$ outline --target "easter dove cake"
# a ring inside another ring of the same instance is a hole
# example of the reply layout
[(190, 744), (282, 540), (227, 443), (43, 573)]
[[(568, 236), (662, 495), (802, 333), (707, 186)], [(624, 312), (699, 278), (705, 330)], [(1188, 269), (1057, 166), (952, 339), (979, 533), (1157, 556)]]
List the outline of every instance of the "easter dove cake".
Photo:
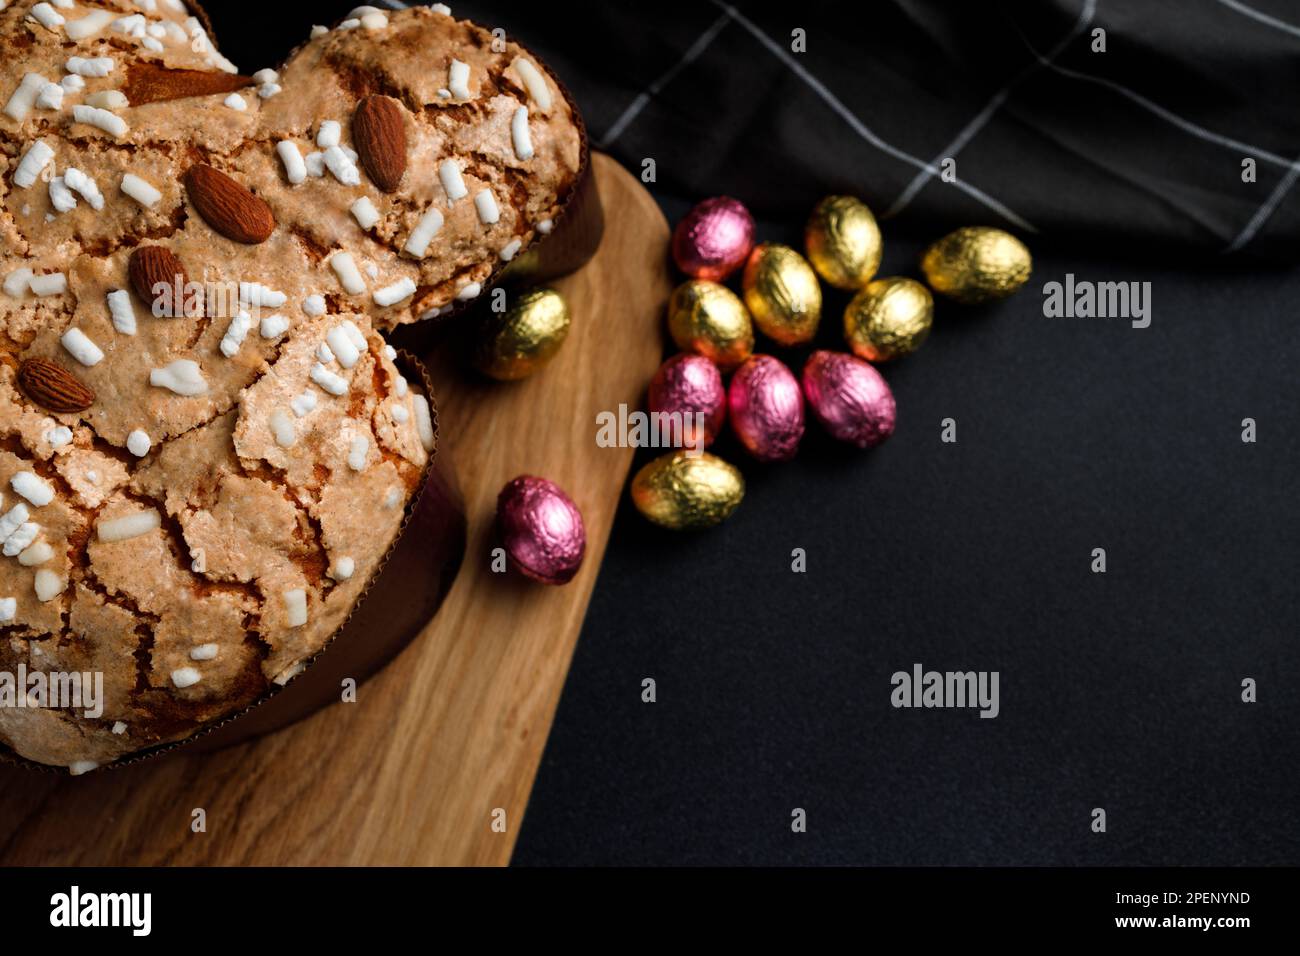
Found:
[[(548, 236), (585, 166), (583, 127), (565, 92), (540, 62), (499, 32), (454, 19), (443, 6), (385, 12), (362, 6), (332, 28), (317, 27), (281, 68), (244, 76), (217, 51), (198, 8), (175, 0), (0, 0), (0, 697), (0, 746), (29, 761), (83, 771), (189, 736), (240, 712), (298, 674), (345, 622), (388, 555), (435, 452), (435, 417), (422, 375), (402, 376), (400, 357), (379, 333), (450, 310), (483, 291), (513, 257)], [(56, 695), (57, 674), (103, 682), (98, 698), (74, 707)]]

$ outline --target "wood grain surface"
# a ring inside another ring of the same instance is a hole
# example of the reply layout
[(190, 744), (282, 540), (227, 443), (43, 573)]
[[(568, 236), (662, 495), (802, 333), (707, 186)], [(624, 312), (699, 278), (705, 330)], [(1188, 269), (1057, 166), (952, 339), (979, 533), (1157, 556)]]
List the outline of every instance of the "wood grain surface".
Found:
[[(466, 498), (470, 537), (465, 563), (443, 607), (426, 631), (358, 692), (357, 703), (333, 705), (282, 731), (208, 755), (182, 751), (121, 769), (74, 778), (0, 765), (0, 865), (310, 864), (489, 865), (508, 863), (631, 461), (632, 450), (595, 446), (595, 414), (639, 401), (660, 357), (662, 310), (671, 286), (666, 263), (668, 227), (652, 199), (633, 177), (608, 158), (596, 155), (595, 172), (606, 214), (606, 234), (596, 258), (577, 274), (555, 282), (569, 300), (574, 319), (568, 340), (550, 366), (531, 379), (506, 386), (473, 379), (445, 355), (431, 357), (442, 429), (440, 444), (450, 456)], [(506, 481), (521, 473), (541, 474), (566, 488), (584, 513), (590, 539), (585, 565), (570, 585), (553, 589), (490, 572), (491, 527), (496, 494)], [(191, 832), (194, 809), (206, 812), (206, 833)], [(493, 830), (498, 811), (504, 811), (504, 832)]]

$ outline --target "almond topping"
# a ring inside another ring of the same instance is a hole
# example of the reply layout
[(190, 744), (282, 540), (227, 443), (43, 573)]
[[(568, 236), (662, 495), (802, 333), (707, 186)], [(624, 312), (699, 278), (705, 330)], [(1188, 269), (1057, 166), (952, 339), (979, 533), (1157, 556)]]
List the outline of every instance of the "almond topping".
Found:
[[(139, 246), (131, 253), (128, 266), (128, 276), (132, 287), (141, 300), (149, 306), (156, 317), (176, 317), (184, 314), (183, 302), (176, 300), (185, 298), (184, 288), (188, 283), (188, 277), (183, 265), (176, 255), (162, 246)], [(181, 295), (154, 292), (159, 285), (169, 290), (180, 289)]]
[(371, 95), (362, 100), (353, 116), (352, 125), (353, 141), (363, 165), (371, 179), (383, 192), (391, 193), (397, 190), (407, 165), (407, 150), (406, 131), (401, 108), (397, 101), (387, 96)]
[(190, 200), (202, 218), (218, 233), (234, 241), (245, 244), (259, 244), (269, 238), (276, 226), (275, 218), (268, 204), (234, 179), (208, 165), (198, 163), (187, 171), (184, 178)]
[(50, 411), (58, 413), (79, 412), (89, 407), (95, 400), (94, 392), (80, 381), (67, 369), (47, 359), (35, 358), (24, 361), (20, 366), (17, 378), (21, 388), (33, 402)]
[(134, 62), (127, 67), (125, 84), (121, 88), (131, 106), (198, 96), (232, 92), (248, 86), (254, 82), (252, 78), (224, 72), (166, 68), (152, 62)]

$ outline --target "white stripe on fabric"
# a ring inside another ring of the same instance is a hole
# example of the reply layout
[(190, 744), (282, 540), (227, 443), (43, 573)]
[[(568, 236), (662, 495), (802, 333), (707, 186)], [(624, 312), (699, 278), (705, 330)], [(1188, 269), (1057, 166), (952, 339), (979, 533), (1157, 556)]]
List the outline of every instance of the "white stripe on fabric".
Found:
[[(928, 170), (933, 175), (938, 173), (938, 169), (917, 157), (883, 140), (858, 119), (827, 87), (783, 48), (734, 8), (718, 0), (713, 0), (715, 5), (727, 11), (733, 19), (753, 35), (819, 96), (864, 140), (892, 157), (922, 170)], [(952, 184), (1024, 231), (1037, 233), (1035, 227), (997, 200), (970, 184), (960, 180)]]
[[(1023, 70), (992, 98), (986, 105), (931, 162), (931, 166), (936, 166), (945, 159), (954, 158), (987, 123), (1005, 101), (1013, 89), (1035, 71), (1042, 68), (1043, 61), (1037, 60)], [(1070, 31), (1047, 55), (1046, 60), (1050, 62), (1063, 52), (1068, 45), (1084, 31), (1095, 15), (1097, 0), (1085, 0), (1080, 16)], [(900, 213), (932, 178), (932, 174), (928, 169), (918, 173), (881, 218), (890, 218)]]
[(1036, 50), (1025, 35), (1017, 29), (1023, 42), (1046, 68), (1069, 78), (1102, 86), (1128, 99), (1173, 125), (1198, 138), (1257, 158), (1282, 167), (1291, 167), (1292, 160), (1258, 146), (1221, 135), (1189, 121), (1136, 92), (1109, 79), (1068, 69), (1050, 61)]
[(1300, 176), (1300, 157), (1291, 166), (1287, 173), (1239, 234), (1228, 247), (1224, 249), (1224, 254), (1230, 254), (1238, 251), (1250, 242), (1275, 211)]
[(628, 126), (654, 97), (684, 68), (700, 56), (727, 24), (731, 22), (731, 16), (728, 11), (721, 16), (703, 32), (685, 52), (681, 59), (666, 71), (639, 94), (616, 120), (596, 145), (602, 149), (615, 142)]
[(1223, 5), (1241, 14), (1273, 28), (1300, 37), (1300, 27), (1285, 22), (1234, 0), (1217, 0)]

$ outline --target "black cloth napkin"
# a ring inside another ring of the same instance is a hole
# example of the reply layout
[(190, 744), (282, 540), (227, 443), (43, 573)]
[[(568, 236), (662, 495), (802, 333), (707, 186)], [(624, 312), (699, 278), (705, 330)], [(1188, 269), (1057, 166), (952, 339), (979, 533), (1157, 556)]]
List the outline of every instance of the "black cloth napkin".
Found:
[[(638, 172), (652, 159), (657, 186), (685, 197), (733, 194), (768, 219), (802, 218), (817, 199), (835, 190), (857, 194), (901, 229), (925, 236), (961, 224), (988, 223), (1053, 242), (1123, 244), (1144, 254), (1238, 253), (1293, 261), (1300, 227), (1300, 199), (1291, 190), (1300, 172), (1300, 115), (1293, 106), (1300, 79), (1300, 6), (1288, 0), (1023, 0), (1019, 2), (942, 2), (938, 0), (872, 0), (860, 3), (545, 3), (507, 4), (473, 1), (453, 4), (453, 13), (504, 29), (546, 59), (576, 95), (595, 143)], [(941, 176), (947, 159), (955, 160), (955, 180)], [(803, 30), (804, 52), (794, 52), (796, 30)]]

